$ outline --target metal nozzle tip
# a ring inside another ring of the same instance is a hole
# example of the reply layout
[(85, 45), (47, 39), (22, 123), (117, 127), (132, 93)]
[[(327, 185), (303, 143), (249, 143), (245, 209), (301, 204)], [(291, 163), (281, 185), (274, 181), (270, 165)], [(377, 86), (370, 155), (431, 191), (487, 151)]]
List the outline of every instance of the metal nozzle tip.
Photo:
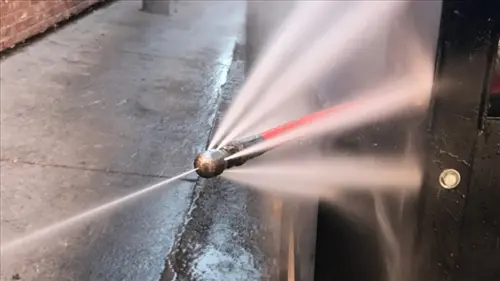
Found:
[(199, 176), (206, 178), (210, 178), (215, 177), (223, 173), (223, 171), (227, 168), (227, 164), (224, 158), (228, 155), (220, 150), (211, 149), (197, 155), (194, 161), (194, 166), (197, 170), (196, 171)]

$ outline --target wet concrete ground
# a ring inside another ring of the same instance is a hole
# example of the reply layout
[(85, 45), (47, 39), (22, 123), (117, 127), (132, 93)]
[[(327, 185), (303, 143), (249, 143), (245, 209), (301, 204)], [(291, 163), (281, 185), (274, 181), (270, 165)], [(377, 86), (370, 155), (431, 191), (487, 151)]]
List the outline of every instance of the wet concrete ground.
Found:
[[(141, 1), (119, 1), (56, 32), (2, 61), (1, 66), (1, 228), (3, 244), (26, 234), (192, 168), (192, 157), (205, 146), (218, 107), (221, 86), (226, 82), (235, 46), (243, 26), (244, 3), (234, 1), (181, 1), (177, 3), (177, 13), (170, 16), (148, 14), (140, 11)], [(2, 254), (1, 280), (86, 280), (159, 280), (174, 242), (185, 233), (194, 192), (194, 182), (177, 182), (79, 225), (72, 225), (62, 232), (49, 235)]]
[[(209, 281), (230, 280), (234, 281), (259, 280), (278, 280), (278, 265), (277, 255), (280, 239), (275, 235), (279, 234), (280, 216), (273, 210), (277, 202), (273, 196), (264, 196), (256, 191), (239, 185), (220, 178), (212, 179), (200, 179), (196, 185), (194, 198), (182, 229), (178, 234), (167, 260), (166, 269), (163, 280), (196, 280)], [(243, 83), (245, 60), (243, 47), (239, 45), (235, 52), (234, 62), (230, 68), (228, 82), (222, 87), (221, 100), (216, 121), (218, 123), (229, 105), (234, 93)]]

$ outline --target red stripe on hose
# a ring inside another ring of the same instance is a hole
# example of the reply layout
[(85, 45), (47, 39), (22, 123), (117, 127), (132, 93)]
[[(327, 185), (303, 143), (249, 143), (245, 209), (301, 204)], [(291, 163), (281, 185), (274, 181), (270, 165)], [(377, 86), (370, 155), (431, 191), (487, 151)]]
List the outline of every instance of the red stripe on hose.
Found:
[(260, 135), (264, 140), (268, 140), (295, 129), (299, 127), (310, 123), (322, 118), (328, 117), (331, 114), (347, 108), (355, 104), (353, 103), (346, 103), (334, 106), (321, 111), (310, 114), (303, 117), (299, 119), (288, 122), (277, 127), (271, 129), (260, 134)]

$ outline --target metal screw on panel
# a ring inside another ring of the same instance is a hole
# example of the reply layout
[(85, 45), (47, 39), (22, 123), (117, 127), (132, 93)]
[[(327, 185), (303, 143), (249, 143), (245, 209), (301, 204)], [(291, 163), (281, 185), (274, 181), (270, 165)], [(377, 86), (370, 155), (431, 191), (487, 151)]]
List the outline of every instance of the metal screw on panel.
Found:
[(439, 178), (439, 182), (442, 187), (448, 189), (452, 189), (458, 186), (460, 182), (461, 178), (460, 173), (454, 169), (446, 169), (440, 174)]

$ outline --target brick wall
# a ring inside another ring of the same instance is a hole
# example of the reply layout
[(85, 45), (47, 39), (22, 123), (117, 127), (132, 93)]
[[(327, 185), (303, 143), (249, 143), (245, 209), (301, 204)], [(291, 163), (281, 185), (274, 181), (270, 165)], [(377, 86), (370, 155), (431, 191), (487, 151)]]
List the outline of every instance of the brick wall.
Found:
[(84, 10), (93, 4), (104, 0), (0, 0), (0, 51), (12, 47), (30, 37), (42, 32), (63, 20)]

